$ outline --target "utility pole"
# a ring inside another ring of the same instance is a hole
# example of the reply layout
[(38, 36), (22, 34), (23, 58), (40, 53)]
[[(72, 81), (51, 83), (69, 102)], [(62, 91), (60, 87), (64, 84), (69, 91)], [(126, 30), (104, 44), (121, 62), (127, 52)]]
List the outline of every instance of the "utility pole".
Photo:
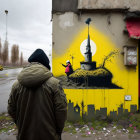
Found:
[(8, 60), (8, 56), (9, 58), (8, 53), (8, 40), (7, 35), (8, 37), (7, 26), (7, 22), (8, 10), (5, 10), (6, 18), (6, 36), (3, 50), (3, 64), (5, 65)]
[(7, 30), (7, 26), (8, 18), (7, 20), (8, 14), (8, 10), (5, 10), (6, 18), (6, 42), (7, 40), (8, 33)]

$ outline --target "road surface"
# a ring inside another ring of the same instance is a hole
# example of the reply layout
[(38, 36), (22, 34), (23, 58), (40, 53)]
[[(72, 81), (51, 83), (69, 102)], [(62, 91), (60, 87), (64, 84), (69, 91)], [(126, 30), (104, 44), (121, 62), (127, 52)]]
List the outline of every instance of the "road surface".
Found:
[(16, 79), (16, 78), (18, 74), (22, 69), (23, 68), (20, 68), (16, 69), (11, 69), (0, 71), (0, 113), (2, 113), (7, 111), (7, 103), (9, 96), (12, 85)]
[[(92, 135), (87, 137), (81, 136), (78, 134), (74, 134), (72, 135), (66, 132), (62, 133), (62, 140), (140, 140), (139, 138), (140, 136), (139, 132), (138, 134), (124, 134), (123, 132), (118, 135), (110, 136), (104, 136), (104, 134), (100, 135), (99, 134), (97, 135)], [(10, 135), (0, 134), (0, 140), (16, 140), (16, 135)]]

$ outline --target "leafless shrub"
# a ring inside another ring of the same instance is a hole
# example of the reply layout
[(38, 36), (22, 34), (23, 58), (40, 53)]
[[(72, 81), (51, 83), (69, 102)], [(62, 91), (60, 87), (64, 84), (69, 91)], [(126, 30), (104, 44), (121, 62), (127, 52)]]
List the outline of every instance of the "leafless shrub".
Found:
[(2, 49), (1, 38), (0, 39), (0, 63), (2, 59)]
[(14, 66), (19, 60), (19, 46), (14, 44), (12, 47), (11, 52), (11, 61)]
[(8, 46), (8, 41), (5, 41), (4, 44), (2, 55), (3, 64), (5, 65), (8, 60), (9, 55)]
[(23, 60), (24, 62), (23, 57), (23, 53), (21, 51), (20, 62), (21, 67), (23, 64)]

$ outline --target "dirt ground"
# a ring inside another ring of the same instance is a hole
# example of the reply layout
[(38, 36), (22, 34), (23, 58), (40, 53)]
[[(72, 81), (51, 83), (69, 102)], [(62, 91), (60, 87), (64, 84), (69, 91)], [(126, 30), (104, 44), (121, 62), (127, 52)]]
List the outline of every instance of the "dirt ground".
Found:
[[(71, 122), (66, 122), (65, 125), (62, 135), (62, 140), (140, 140), (140, 114), (136, 114), (130, 113), (129, 116), (122, 118), (118, 119), (120, 120), (110, 122), (107, 120), (95, 120), (91, 122), (84, 122), (82, 121), (73, 123)], [(0, 117), (0, 140), (16, 140), (17, 130), (15, 125), (12, 120), (10, 116), (6, 113), (7, 114), (1, 114)]]
[[(125, 134), (122, 132), (117, 133), (117, 132), (112, 135), (113, 134), (106, 136), (105, 134), (101, 134), (99, 133), (98, 135), (94, 134), (90, 134), (92, 135), (87, 137), (81, 136), (81, 134), (73, 134), (75, 135), (65, 132), (62, 134), (62, 140), (140, 140), (140, 133), (132, 134)], [(16, 140), (16, 135), (10, 134), (11, 135), (4, 134), (0, 134), (0, 140)]]

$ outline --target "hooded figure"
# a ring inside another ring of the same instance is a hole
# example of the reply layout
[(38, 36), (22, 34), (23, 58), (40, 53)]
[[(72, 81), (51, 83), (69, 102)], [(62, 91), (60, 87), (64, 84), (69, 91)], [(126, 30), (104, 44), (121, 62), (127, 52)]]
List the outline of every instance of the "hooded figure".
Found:
[(44, 139), (51, 140), (60, 140), (61, 138), (61, 134), (64, 127), (65, 119), (66, 121), (67, 109), (67, 103), (65, 94), (57, 79), (53, 77), (52, 73), (48, 70), (50, 69), (49, 60), (43, 50), (39, 49), (37, 49), (30, 57), (28, 60), (31, 63), (23, 69), (18, 76), (17, 80), (14, 84), (8, 101), (8, 112), (12, 117), (18, 129), (18, 133), (17, 140), (46, 140)]

